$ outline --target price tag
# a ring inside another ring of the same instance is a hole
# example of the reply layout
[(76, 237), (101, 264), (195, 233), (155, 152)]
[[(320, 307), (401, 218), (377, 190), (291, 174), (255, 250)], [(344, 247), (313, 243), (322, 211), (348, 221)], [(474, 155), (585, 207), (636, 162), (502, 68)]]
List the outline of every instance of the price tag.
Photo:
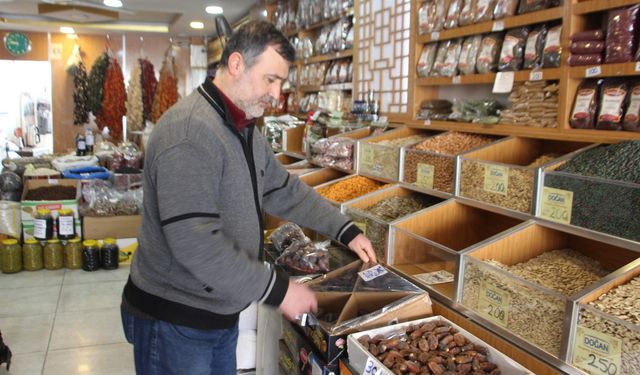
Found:
[(498, 20), (494, 22), (492, 26), (492, 31), (495, 32), (503, 31), (504, 29), (504, 21), (502, 20)]
[(585, 73), (586, 77), (590, 77), (599, 76), (601, 73), (601, 66), (593, 66), (595, 67), (587, 68)]
[(424, 119), (424, 126), (427, 126), (431, 125), (431, 121), (430, 119), (426, 119), (425, 121)]
[(307, 322), (308, 314), (304, 313), (301, 318), (300, 321), (300, 326), (305, 327)]
[(452, 79), (452, 84), (457, 85), (461, 83), (461, 76), (457, 75), (459, 76), (454, 76)]
[(635, 70), (636, 72), (640, 72), (640, 62), (637, 62), (635, 66)]
[(414, 275), (417, 279), (430, 285), (446, 283), (453, 282), (454, 280), (454, 275), (445, 270), (438, 271), (427, 273), (418, 274)]
[(510, 308), (510, 294), (506, 291), (486, 281), (482, 280), (480, 283), (478, 308), (482, 316), (495, 323), (503, 327), (507, 328), (508, 319)]
[(379, 367), (379, 366), (372, 357), (368, 357), (366, 362), (365, 365), (364, 372), (363, 370), (362, 375), (378, 375), (382, 374), (382, 367)]
[(431, 35), (431, 39), (432, 41), (436, 41), (439, 40), (440, 36), (440, 33), (438, 32), (432, 32)]
[(57, 185), (59, 184), (59, 180), (57, 179), (48, 179), (49, 186), (50, 185)]
[(485, 164), (484, 191), (507, 196), (508, 186), (508, 178), (509, 176), (508, 167), (489, 164)]
[(529, 79), (531, 81), (538, 81), (543, 80), (543, 72), (541, 71), (531, 71)]
[(417, 177), (416, 184), (421, 187), (429, 189), (433, 189), (433, 186), (435, 170), (434, 166), (429, 164), (419, 163), (417, 170)]
[(358, 273), (362, 279), (366, 282), (368, 282), (374, 279), (387, 273), (389, 272), (379, 264)]
[(592, 375), (616, 375), (621, 373), (621, 340), (594, 330), (578, 325), (576, 328), (576, 335), (573, 359), (573, 364), (577, 367)]
[(492, 92), (495, 93), (511, 93), (515, 79), (515, 72), (497, 72)]
[(361, 163), (364, 164), (368, 165), (372, 165), (374, 161), (374, 152), (373, 148), (369, 145), (362, 145), (361, 148)]
[(570, 224), (571, 220), (573, 193), (574, 192), (565, 190), (557, 189), (548, 187), (544, 187), (543, 190), (541, 212), (540, 216), (548, 220), (549, 220), (565, 224)]
[(365, 222), (353, 222), (363, 233), (366, 237), (366, 230), (367, 226)]

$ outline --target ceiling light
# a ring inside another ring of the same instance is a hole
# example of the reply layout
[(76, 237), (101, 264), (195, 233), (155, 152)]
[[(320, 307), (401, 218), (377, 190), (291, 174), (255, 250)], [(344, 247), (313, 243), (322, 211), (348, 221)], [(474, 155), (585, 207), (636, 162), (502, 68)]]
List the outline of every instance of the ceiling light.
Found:
[(61, 28), (60, 26), (60, 32), (61, 32), (65, 34), (75, 34), (75, 29), (74, 31), (73, 27), (66, 26), (62, 26)]
[(204, 27), (204, 26), (203, 22), (197, 21), (193, 21), (190, 23), (190, 27), (193, 29), (203, 29)]
[(103, 0), (103, 4), (106, 6), (110, 7), (119, 8), (123, 6), (123, 5), (122, 1), (118, 0)]
[(212, 14), (222, 14), (223, 12), (223, 8), (219, 6), (207, 6), (205, 9), (207, 13)]

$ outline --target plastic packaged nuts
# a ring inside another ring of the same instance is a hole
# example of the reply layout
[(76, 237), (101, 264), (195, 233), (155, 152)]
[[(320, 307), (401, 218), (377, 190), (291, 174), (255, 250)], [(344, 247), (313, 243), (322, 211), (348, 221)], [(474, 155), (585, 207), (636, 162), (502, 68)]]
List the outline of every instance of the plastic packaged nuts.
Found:
[(477, 73), (489, 73), (495, 71), (497, 68), (499, 55), (502, 44), (502, 34), (498, 33), (493, 33), (485, 36), (482, 40), (476, 64)]
[(498, 0), (477, 0), (476, 4), (475, 17), (475, 23), (483, 22), (492, 20), (494, 11), (497, 1)]
[(621, 130), (624, 110), (626, 106), (627, 95), (629, 91), (629, 83), (624, 79), (605, 79), (602, 84), (601, 89), (599, 112), (598, 114), (596, 128), (604, 130)]
[(542, 64), (542, 59), (543, 51), (547, 33), (547, 29), (545, 25), (541, 25), (529, 33), (525, 47), (523, 67), (525, 69), (534, 69), (540, 67)]
[(449, 29), (456, 28), (458, 25), (459, 15), (463, 4), (463, 0), (451, 0), (448, 9), (445, 20), (444, 27), (445, 29)]
[(442, 66), (440, 69), (440, 75), (447, 77), (451, 77), (457, 74), (458, 68), (458, 64), (460, 56), (462, 44), (462, 39), (457, 39), (459, 40), (452, 41), (449, 45), (446, 52), (446, 56)]
[(507, 32), (503, 41), (498, 67), (498, 71), (517, 71), (522, 67), (525, 44), (528, 34), (528, 27), (523, 27), (510, 30)]
[(482, 39), (482, 35), (476, 35), (468, 37), (464, 40), (461, 51), (458, 65), (458, 69), (461, 73), (465, 75), (474, 74), (476, 71), (476, 62), (479, 50), (481, 45)]
[(515, 13), (518, 7), (518, 0), (497, 0), (497, 2), (494, 11), (494, 19), (498, 20), (506, 17), (515, 15)]
[(591, 129), (595, 128), (595, 120), (599, 94), (599, 90), (597, 80), (584, 80), (579, 86), (577, 90), (573, 108), (570, 119), (570, 124), (572, 128), (587, 129)]
[(423, 48), (417, 65), (417, 73), (418, 77), (427, 77), (431, 75), (432, 68), (434, 64), (435, 59), (437, 50), (437, 43), (426, 44)]
[(543, 68), (555, 68), (560, 66), (561, 54), (562, 50), (561, 45), (561, 38), (562, 26), (561, 25), (550, 28), (548, 31), (544, 49), (543, 50)]
[(463, 5), (462, 5), (458, 22), (460, 26), (465, 26), (474, 23), (474, 17), (476, 6), (476, 0), (463, 0)]

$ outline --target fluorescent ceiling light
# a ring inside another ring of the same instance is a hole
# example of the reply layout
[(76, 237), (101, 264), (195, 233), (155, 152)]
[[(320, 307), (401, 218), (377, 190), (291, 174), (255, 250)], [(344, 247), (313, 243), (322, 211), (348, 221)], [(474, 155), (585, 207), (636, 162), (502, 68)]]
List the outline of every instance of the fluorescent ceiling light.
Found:
[(190, 23), (190, 27), (193, 29), (203, 29), (204, 27), (204, 26), (203, 22), (197, 21), (193, 21)]
[(62, 26), (61, 28), (60, 26), (60, 32), (64, 33), (65, 34), (75, 34), (75, 31), (73, 27), (66, 26)]
[(119, 8), (123, 6), (123, 5), (122, 1), (118, 0), (103, 0), (103, 4), (106, 6), (110, 7)]
[(207, 6), (205, 9), (207, 13), (212, 14), (222, 14), (223, 12), (223, 8), (219, 6)]

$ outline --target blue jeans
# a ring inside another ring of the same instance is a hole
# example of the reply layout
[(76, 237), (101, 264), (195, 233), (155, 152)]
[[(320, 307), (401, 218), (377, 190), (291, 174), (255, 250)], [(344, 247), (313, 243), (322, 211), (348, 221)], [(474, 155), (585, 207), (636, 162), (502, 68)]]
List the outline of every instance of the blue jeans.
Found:
[(208, 375), (236, 375), (236, 348), (238, 336), (238, 326), (228, 329), (201, 330), (173, 324), (158, 320), (149, 320), (136, 317), (121, 309), (122, 320), (125, 336), (128, 342), (134, 345), (135, 368), (138, 375), (167, 375), (171, 374)]

